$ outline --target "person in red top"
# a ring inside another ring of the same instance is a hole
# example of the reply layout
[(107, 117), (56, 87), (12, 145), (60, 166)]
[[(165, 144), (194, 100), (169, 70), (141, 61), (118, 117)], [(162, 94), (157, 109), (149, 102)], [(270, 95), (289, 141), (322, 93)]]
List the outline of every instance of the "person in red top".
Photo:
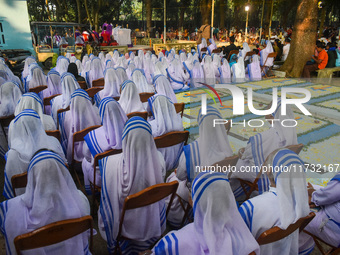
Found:
[(322, 42), (318, 41), (317, 40), (316, 47), (316, 51), (318, 52), (318, 56), (312, 56), (312, 61), (307, 62), (307, 63), (304, 67), (302, 75), (303, 79), (304, 78), (310, 79), (310, 73), (317, 70), (324, 69), (326, 66), (328, 62), (328, 55), (326, 51), (324, 49), (324, 45)]
[(103, 30), (104, 29), (101, 34), (101, 35), (103, 39), (103, 43), (109, 45), (110, 41), (110, 35), (108, 31), (107, 32), (107, 27), (105, 26), (103, 26)]

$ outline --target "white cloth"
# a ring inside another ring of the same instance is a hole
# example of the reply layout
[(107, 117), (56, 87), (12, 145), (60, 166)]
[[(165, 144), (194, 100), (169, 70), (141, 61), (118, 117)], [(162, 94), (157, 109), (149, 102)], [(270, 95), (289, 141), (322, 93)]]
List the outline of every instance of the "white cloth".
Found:
[(198, 87), (202, 87), (205, 86), (200, 83), (205, 83), (205, 75), (203, 67), (199, 62), (200, 61), (195, 60), (192, 68), (190, 71), (191, 82), (190, 83), (191, 87), (195, 87), (194, 88)]
[(230, 255), (247, 255), (254, 251), (259, 254), (259, 246), (239, 214), (234, 196), (232, 194), (228, 179), (224, 173), (201, 173), (194, 181), (192, 190), (194, 222), (177, 231), (173, 231), (169, 233), (157, 243), (153, 250), (156, 255), (165, 254), (174, 254), (219, 255), (225, 254)]
[(65, 58), (67, 57), (59, 56), (57, 60), (56, 66), (55, 69), (61, 76), (65, 73), (67, 72), (69, 63), (70, 63), (69, 59)]
[(231, 71), (230, 66), (226, 58), (223, 58), (221, 67), (218, 68), (219, 74), (219, 82), (222, 84), (226, 84), (231, 82)]
[(268, 39), (266, 42), (266, 48), (260, 51), (260, 60), (261, 66), (265, 66), (269, 67), (273, 66), (274, 60), (274, 58), (269, 58), (267, 59), (268, 54), (274, 52), (272, 45), (272, 44)]
[(232, 81), (237, 83), (244, 82), (245, 80), (245, 72), (244, 61), (243, 57), (239, 57), (236, 64), (233, 64), (231, 70), (232, 68), (232, 75), (233, 73), (232, 80)]
[(60, 94), (62, 93), (61, 80), (60, 74), (56, 71), (55, 70), (51, 70), (47, 75), (47, 84), (48, 88), (44, 90), (43, 89), (43, 94), (44, 98), (47, 97), (49, 97), (56, 94)]
[(15, 111), (14, 115), (16, 116), (22, 112), (23, 110), (28, 109), (35, 110), (33, 111), (37, 112), (43, 124), (45, 130), (55, 130), (57, 129), (55, 124), (51, 116), (43, 113), (43, 103), (41, 99), (36, 93), (30, 92), (22, 95), (15, 109)]
[(181, 64), (179, 60), (175, 59), (173, 59), (170, 63), (168, 68), (165, 70), (167, 70), (167, 74), (170, 79), (171, 84), (174, 90), (185, 89), (189, 87), (186, 84), (190, 78), (189, 74), (188, 73), (184, 73), (184, 71)]
[(101, 99), (107, 97), (116, 97), (120, 96), (120, 82), (117, 75), (117, 71), (113, 68), (109, 68), (105, 70), (104, 75), (104, 85), (105, 83), (104, 89), (98, 92), (98, 94)]
[(247, 53), (251, 51), (251, 50), (247, 42), (244, 42), (243, 44), (243, 48), (240, 52), (239, 56), (243, 57), (245, 61), (249, 60), (249, 57), (245, 57)]
[(153, 86), (148, 84), (148, 82), (146, 78), (143, 70), (139, 69), (135, 69), (132, 73), (131, 78), (133, 79), (131, 79), (135, 84), (136, 85), (139, 92), (140, 93), (150, 92), (154, 92)]
[(119, 101), (118, 101), (121, 106), (126, 114), (128, 114), (134, 112), (144, 112), (145, 110), (144, 106), (140, 100), (139, 92), (136, 86), (133, 81), (127, 80), (122, 84), (121, 91), (121, 95)]
[(257, 56), (253, 54), (252, 61), (249, 65), (248, 63), (248, 69), (249, 79), (252, 81), (257, 81), (262, 79), (261, 69), (260, 64), (260, 62)]
[(213, 38), (210, 38), (209, 40), (210, 44), (207, 48), (209, 54), (212, 55), (213, 50), (217, 49), (217, 46)]
[(36, 66), (35, 66), (30, 70), (31, 78), (28, 83), (30, 85), (26, 88), (28, 89), (33, 88), (44, 85), (47, 85), (47, 79), (43, 71), (40, 67)]
[[(119, 228), (119, 222), (122, 210), (124, 199), (129, 195), (134, 194), (146, 188), (163, 182), (165, 171), (165, 165), (163, 160), (155, 145), (150, 126), (145, 120), (139, 117), (132, 117), (126, 124), (123, 133), (122, 150), (124, 151), (120, 154), (107, 157), (100, 161), (100, 165), (102, 176), (102, 183), (101, 202), (98, 215), (98, 222), (99, 230), (102, 236), (107, 242), (108, 248), (111, 253), (113, 252)], [(165, 228), (165, 205), (163, 200), (146, 207), (126, 211), (122, 231), (122, 235), (130, 239), (140, 241), (145, 241), (156, 237), (160, 237)]]
[(3, 117), (13, 115), (15, 111), (15, 108), (19, 100), (22, 95), (22, 93), (18, 84), (14, 82), (7, 82), (0, 86), (0, 117)]
[(124, 68), (120, 67), (116, 68), (117, 75), (119, 80), (120, 87), (120, 89), (122, 85), (127, 79), (128, 81), (127, 73), (126, 75), (126, 70)]
[(22, 73), (22, 79), (26, 79), (29, 74), (29, 68), (30, 64), (35, 63), (36, 63), (36, 59), (32, 56), (30, 56), (25, 59), (24, 69)]
[[(14, 243), (14, 238), (19, 235), (24, 234), (54, 222), (64, 220), (78, 218), (90, 214), (90, 210), (89, 203), (86, 197), (77, 189), (68, 169), (65, 167), (63, 158), (54, 153), (47, 151), (42, 151), (36, 155), (32, 159), (28, 169), (26, 192), (22, 195), (6, 201), (0, 204), (0, 229), (6, 239), (6, 248), (7, 254), (16, 254)], [(54, 255), (63, 254), (67, 255), (76, 254), (90, 254), (88, 243), (88, 231), (82, 234), (57, 244), (36, 249), (24, 251), (25, 254)]]
[(217, 69), (212, 62), (212, 60), (211, 56), (207, 55), (206, 55), (203, 60), (202, 62), (204, 73), (205, 78), (205, 82), (209, 85), (215, 85), (216, 83), (216, 75)]
[(281, 60), (284, 61), (287, 59), (290, 49), (290, 43), (287, 44), (283, 46), (283, 51)]
[(92, 88), (92, 83), (93, 81), (104, 77), (104, 71), (103, 66), (101, 60), (97, 57), (96, 57), (91, 60), (91, 64), (88, 79), (90, 88), (91, 86)]
[(158, 95), (163, 95), (168, 97), (169, 99), (170, 97), (171, 102), (176, 103), (177, 103), (177, 99), (175, 94), (173, 90), (169, 81), (166, 76), (159, 74), (161, 75), (156, 75), (154, 78), (154, 84), (155, 90)]

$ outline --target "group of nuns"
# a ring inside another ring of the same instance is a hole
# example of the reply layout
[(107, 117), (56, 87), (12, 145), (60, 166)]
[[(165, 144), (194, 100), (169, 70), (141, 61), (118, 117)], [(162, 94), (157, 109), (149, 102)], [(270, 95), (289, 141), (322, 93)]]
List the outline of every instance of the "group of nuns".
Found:
[[(7, 94), (1, 93), (0, 104), (1, 116), (16, 115), (1, 138), (7, 143), (0, 149), (6, 159), (4, 194), (7, 200), (0, 204), (0, 230), (6, 240), (6, 254), (16, 254), (13, 240), (18, 235), (29, 232), (53, 222), (90, 215), (90, 206), (87, 198), (76, 186), (67, 167), (73, 159), (81, 162), (86, 193), (90, 193), (92, 183), (101, 187), (98, 215), (98, 227), (100, 235), (107, 243), (108, 252), (113, 254), (117, 245), (117, 237), (125, 198), (153, 185), (166, 182), (179, 181), (177, 194), (166, 216), (169, 198), (145, 207), (126, 211), (121, 235), (127, 238), (118, 242), (123, 254), (135, 254), (150, 249), (153, 254), (251, 254), (308, 254), (315, 248), (312, 237), (295, 231), (287, 237), (274, 243), (259, 246), (256, 240), (262, 232), (276, 225), (283, 229), (310, 213), (309, 200), (321, 208), (306, 229), (334, 246), (340, 246), (339, 207), (340, 176), (336, 175), (325, 188), (314, 186), (312, 192), (307, 187), (304, 163), (299, 156), (284, 147), (297, 144), (297, 135), (295, 127), (284, 128), (275, 124), (269, 129), (250, 138), (246, 147), (240, 150), (235, 173), (197, 172), (197, 166), (210, 166), (236, 153), (232, 151), (224, 124), (213, 127), (213, 119), (222, 118), (220, 110), (208, 105), (206, 114), (199, 113), (197, 117), (199, 137), (187, 145), (179, 144), (171, 147), (158, 149), (153, 139), (172, 131), (184, 131), (181, 115), (177, 113), (174, 105), (177, 101), (172, 78), (169, 73), (171, 63), (181, 62), (171, 50), (166, 57), (161, 52), (158, 57), (139, 50), (137, 57), (132, 53), (121, 57), (117, 51), (105, 54), (85, 56), (81, 62), (72, 56), (58, 57), (57, 66), (45, 76), (35, 75), (36, 69), (41, 70), (33, 57), (27, 58), (21, 80), (14, 75), (0, 58), (0, 67), (6, 74), (6, 79), (0, 88), (2, 92), (6, 87)], [(88, 233), (84, 233), (61, 243), (29, 251), (26, 254), (89, 254)], [(243, 173), (240, 166), (262, 166), (263, 164), (296, 168), (304, 171), (270, 171), (260, 177), (258, 192), (253, 192), (252, 198), (246, 200), (238, 178), (253, 181), (258, 173)], [(89, 88), (96, 79), (104, 78), (104, 88), (92, 99), (78, 84), (79, 76), (85, 79)], [(76, 143), (72, 160), (72, 136), (76, 132), (95, 125), (100, 126), (84, 136), (84, 142)], [(27, 172), (27, 187), (14, 190), (11, 184), (12, 176)], [(286, 120), (294, 118), (294, 114), (289, 108), (287, 115), (281, 115), (281, 105), (279, 101), (273, 114), (265, 117), (269, 120), (274, 119)], [(94, 171), (94, 156), (111, 149), (119, 149), (123, 152), (99, 160), (99, 166)], [(31, 93), (25, 89), (47, 84), (48, 88), (39, 94)], [(136, 116), (128, 119), (129, 112), (149, 112), (148, 120)], [(44, 97), (58, 94), (51, 102), (51, 108), (45, 108), (42, 102)], [(49, 130), (56, 130), (58, 126), (61, 134), (61, 141), (45, 133)], [(141, 103), (139, 93), (154, 92), (147, 103)], [(74, 74), (68, 72), (72, 63), (80, 66)], [(183, 222), (185, 211), (189, 204), (192, 208)], [(161, 238), (167, 226), (174, 230)], [(190, 61), (181, 53), (182, 59), (186, 66)], [(57, 114), (58, 110), (68, 107), (68, 111)], [(169, 64), (169, 68), (164, 68), (164, 63)]]

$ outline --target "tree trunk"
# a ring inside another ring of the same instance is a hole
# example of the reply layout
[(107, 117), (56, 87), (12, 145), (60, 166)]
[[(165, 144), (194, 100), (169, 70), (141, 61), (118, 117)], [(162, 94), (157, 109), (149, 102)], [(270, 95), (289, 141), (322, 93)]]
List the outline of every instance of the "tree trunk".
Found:
[(240, 29), (240, 25), (239, 27), (240, 21), (240, 17), (241, 7), (239, 6), (235, 6), (234, 8), (234, 12), (233, 17), (232, 26), (237, 28)]
[(264, 23), (263, 25), (264, 29), (264, 33), (266, 37), (269, 33), (269, 25), (271, 17), (271, 11), (272, 1), (274, 0), (266, 0), (265, 8)]
[(315, 47), (317, 24), (317, 18), (318, 14), (317, 5), (318, 0), (300, 0), (298, 7), (294, 26), (294, 30), (292, 36), (292, 41), (287, 59), (284, 64), (280, 69), (281, 71), (285, 71), (287, 77), (293, 77), (297, 78), (301, 76), (304, 67), (307, 61), (310, 60), (314, 52)]
[(201, 0), (200, 3), (200, 10), (202, 18), (202, 25), (210, 24), (210, 16), (211, 12), (212, 4), (211, 0)]
[(149, 32), (150, 34), (152, 27), (151, 29), (152, 25), (152, 13), (151, 0), (146, 0), (146, 17), (147, 25), (147, 29)]
[(326, 14), (326, 9), (328, 9), (324, 6), (321, 11), (321, 17), (319, 31), (319, 37), (323, 36), (324, 22), (325, 24)]
[(179, 30), (182, 31), (183, 31), (184, 18), (185, 10), (185, 6), (182, 2), (181, 8), (182, 7), (180, 10), (179, 21)]
[(81, 24), (82, 23), (81, 12), (81, 5), (80, 0), (76, 0), (77, 5), (78, 23)]
[(220, 22), (219, 27), (220, 29), (224, 29), (225, 25), (225, 6), (227, 2), (227, 0), (220, 0), (219, 6), (220, 10)]
[(84, 0), (85, 7), (89, 23), (90, 23), (90, 24), (92, 28), (93, 24), (92, 18), (89, 11), (88, 7), (87, 0)]

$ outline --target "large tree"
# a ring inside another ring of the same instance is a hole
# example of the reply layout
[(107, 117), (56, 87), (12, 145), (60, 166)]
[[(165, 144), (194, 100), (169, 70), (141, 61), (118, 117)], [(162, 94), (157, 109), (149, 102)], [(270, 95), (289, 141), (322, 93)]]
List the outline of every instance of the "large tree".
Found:
[(292, 36), (292, 41), (287, 59), (284, 64), (279, 70), (286, 72), (287, 77), (300, 77), (302, 73), (304, 66), (308, 60), (310, 60), (314, 52), (316, 39), (317, 27), (318, 13), (317, 4), (318, 0), (300, 0), (297, 10), (294, 26), (294, 30)]
[(206, 24), (210, 24), (211, 22), (210, 20), (212, 4), (212, 0), (201, 0), (200, 3), (200, 10), (202, 18), (202, 25)]

